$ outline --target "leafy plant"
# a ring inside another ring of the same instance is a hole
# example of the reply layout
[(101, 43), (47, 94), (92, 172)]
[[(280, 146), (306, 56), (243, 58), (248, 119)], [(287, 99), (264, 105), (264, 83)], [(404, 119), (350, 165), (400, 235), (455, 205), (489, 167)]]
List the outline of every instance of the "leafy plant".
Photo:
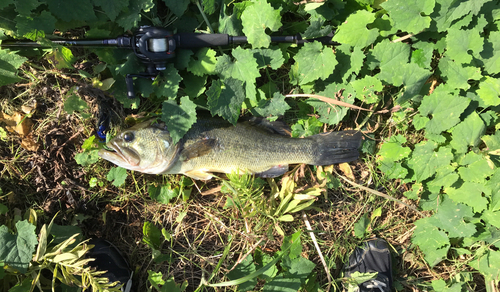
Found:
[[(54, 220), (48, 225), (44, 224), (39, 231), (38, 240), (35, 231), (36, 227), (36, 213), (31, 209), (27, 214), (30, 220), (9, 220), (6, 225), (0, 226), (0, 271), (0, 285), (4, 287), (13, 287), (8, 291), (33, 291), (37, 286), (39, 290), (50, 288), (54, 291), (55, 287), (60, 285), (90, 288), (94, 291), (101, 291), (105, 289), (109, 291), (121, 291), (119, 286), (114, 283), (109, 283), (107, 278), (98, 277), (106, 271), (95, 271), (87, 264), (95, 259), (86, 258), (86, 254), (92, 247), (84, 241), (77, 241), (78, 233), (71, 236), (62, 238), (56, 235)], [(52, 278), (47, 279), (44, 271), (50, 271)], [(14, 225), (16, 230), (10, 230), (8, 225)]]

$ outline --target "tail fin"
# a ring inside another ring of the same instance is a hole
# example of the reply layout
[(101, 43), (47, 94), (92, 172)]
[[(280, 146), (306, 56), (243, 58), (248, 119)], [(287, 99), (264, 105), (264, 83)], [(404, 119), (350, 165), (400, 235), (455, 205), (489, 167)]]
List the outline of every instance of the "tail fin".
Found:
[(316, 149), (314, 155), (314, 162), (311, 164), (318, 165), (328, 165), (349, 162), (355, 160), (359, 157), (359, 149), (362, 143), (362, 134), (358, 131), (348, 130), (346, 131), (323, 133), (308, 137), (316, 142)]

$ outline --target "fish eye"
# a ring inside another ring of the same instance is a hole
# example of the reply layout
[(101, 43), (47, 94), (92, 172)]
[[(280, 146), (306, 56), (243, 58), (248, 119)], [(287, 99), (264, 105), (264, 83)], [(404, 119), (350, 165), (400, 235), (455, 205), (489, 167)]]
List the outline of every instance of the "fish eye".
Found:
[(125, 133), (123, 137), (124, 141), (127, 142), (132, 142), (134, 139), (134, 134), (130, 132), (126, 133)]

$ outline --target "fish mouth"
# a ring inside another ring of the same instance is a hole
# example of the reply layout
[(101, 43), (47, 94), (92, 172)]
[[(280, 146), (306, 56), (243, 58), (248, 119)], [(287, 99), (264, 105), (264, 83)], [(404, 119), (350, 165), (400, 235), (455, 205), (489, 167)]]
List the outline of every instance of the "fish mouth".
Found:
[(140, 157), (137, 151), (131, 148), (125, 147), (120, 147), (115, 141), (110, 141), (106, 146), (113, 150), (100, 149), (98, 153), (100, 157), (109, 161), (119, 166), (130, 169), (139, 167), (140, 161)]

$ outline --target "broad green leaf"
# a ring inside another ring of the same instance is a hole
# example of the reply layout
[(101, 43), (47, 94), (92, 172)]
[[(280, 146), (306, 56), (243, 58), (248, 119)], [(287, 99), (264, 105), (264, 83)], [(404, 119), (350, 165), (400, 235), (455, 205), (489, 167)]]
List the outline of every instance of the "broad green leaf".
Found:
[(215, 11), (217, 0), (200, 0), (202, 1), (203, 11), (209, 15), (214, 13)]
[(26, 220), (16, 222), (15, 226), (18, 234), (11, 234), (5, 225), (0, 226), (0, 260), (11, 267), (18, 270), (22, 273), (26, 273), (27, 269), (35, 251), (35, 248), (38, 242), (35, 232), (35, 226), (30, 223)]
[(475, 213), (479, 213), (486, 209), (488, 202), (487, 198), (483, 197), (482, 195), (484, 188), (485, 188), (483, 184), (467, 181), (466, 180), (458, 189), (451, 187), (444, 190), (452, 200), (459, 203), (462, 203), (473, 208)]
[(486, 43), (484, 46), (484, 50), (481, 53), (481, 58), (484, 63), (484, 69), (490, 74), (496, 74), (500, 72), (500, 31), (492, 31), (490, 34)]
[[(252, 255), (249, 255), (244, 259), (231, 271), (227, 273), (227, 277), (231, 280), (235, 280), (241, 278), (250, 274), (257, 270), (254, 263), (253, 264), (253, 259)], [(238, 291), (250, 291), (254, 288), (257, 283), (257, 279), (253, 278), (243, 283), (238, 285)]]
[(175, 191), (170, 188), (170, 185), (163, 185), (159, 187), (156, 187), (152, 185), (148, 187), (148, 193), (151, 198), (152, 199), (160, 203), (165, 204), (169, 204), (170, 200), (178, 196), (178, 192)]
[(51, 12), (57, 17), (66, 22), (74, 21), (91, 21), (96, 20), (96, 16), (94, 12), (94, 8), (90, 1), (72, 0), (58, 1), (60, 0), (45, 0)]
[(281, 50), (276, 48), (277, 49), (255, 49), (251, 50), (253, 53), (253, 55), (257, 61), (258, 67), (259, 70), (268, 66), (275, 70), (282, 66), (285, 60), (284, 59)]
[[(421, 68), (417, 64), (413, 63), (409, 63), (397, 68), (393, 71), (390, 79), (395, 81), (399, 79), (397, 76), (401, 76), (401, 81), (403, 85), (404, 91), (402, 95), (394, 102), (398, 104), (403, 104), (409, 100), (414, 98), (420, 95), (420, 92), (425, 83), (432, 74), (432, 72), (426, 69)], [(385, 71), (386, 75), (389, 72)]]
[(318, 119), (314, 117), (310, 117), (309, 119), (300, 119), (296, 124), (292, 125), (292, 137), (306, 137), (317, 134), (319, 133), (323, 125)]
[(231, 52), (234, 58), (234, 63), (228, 55), (222, 55), (221, 57), (217, 57), (216, 72), (226, 80), (230, 78), (237, 79), (245, 82), (246, 93), (246, 97), (250, 99), (254, 98), (256, 94), (255, 85), (255, 79), (261, 76), (257, 67), (257, 62), (250, 50), (245, 50), (240, 47), (238, 47)]
[(427, 183), (429, 189), (432, 189), (437, 188), (436, 192), (439, 192), (443, 187), (445, 188), (449, 187), (459, 179), (459, 175), (456, 173), (455, 168), (450, 165), (443, 165), (437, 169), (435, 177)]
[(3, 215), (7, 213), (8, 211), (8, 207), (5, 205), (0, 203), (0, 215)]
[(215, 59), (216, 52), (209, 48), (202, 48), (197, 51), (195, 55), (191, 57), (188, 67), (188, 71), (192, 73), (197, 76), (210, 75), (215, 73), (216, 63), (216, 57)]
[(162, 71), (162, 74), (158, 75), (155, 79), (153, 83), (154, 87), (153, 88), (157, 96), (166, 98), (171, 99), (176, 97), (179, 88), (179, 84), (182, 79), (180, 75), (178, 74), (178, 70), (173, 66), (175, 65), (171, 63), (167, 65), (166, 69)]
[(239, 117), (243, 101), (245, 100), (245, 95), (242, 88), (243, 83), (240, 80), (229, 78), (223, 82), (219, 80), (214, 81), (206, 93), (208, 98), (207, 105), (212, 115), (217, 114), (233, 124), (236, 124)]
[(488, 223), (500, 229), (500, 211), (493, 211), (488, 209), (483, 212), (481, 216), (481, 219), (486, 221)]
[(243, 35), (242, 29), (244, 29), (242, 25), (241, 20), (237, 15), (242, 13), (238, 13), (239, 9), (237, 4), (243, 4), (247, 3), (254, 4), (248, 0), (247, 2), (238, 3), (234, 3), (233, 14), (229, 15), (226, 14), (226, 6), (224, 5), (222, 6), (222, 10), (219, 16), (219, 33), (227, 34), (233, 36), (238, 36)]
[(177, 16), (180, 17), (183, 15), (187, 8), (190, 2), (190, 0), (163, 0), (163, 1), (168, 8)]
[(394, 21), (394, 27), (404, 32), (411, 33), (418, 33), (430, 26), (431, 17), (422, 15), (428, 15), (432, 13), (435, 4), (435, 0), (410, 0), (406, 1), (392, 0), (388, 0), (380, 5), (387, 11), (389, 15)]
[(5, 0), (1, 2), (0, 3), (0, 9), (2, 9), (10, 5), (10, 4), (14, 4), (14, 0)]
[(139, 22), (141, 19), (141, 11), (149, 12), (154, 6), (153, 0), (129, 0), (128, 9), (126, 8), (127, 13), (122, 13), (117, 17), (116, 22), (117, 23), (126, 30), (131, 30), (129, 29), (135, 28), (139, 26)]
[(58, 69), (73, 69), (72, 63), (73, 64), (75, 62), (75, 58), (72, 53), (71, 50), (65, 47), (60, 47), (58, 48), (54, 48), (51, 53), (47, 54), (47, 58), (50, 63)]
[(342, 77), (342, 82), (345, 84), (352, 74), (358, 74), (362, 67), (365, 57), (365, 55), (361, 49), (362, 48), (356, 47), (352, 48), (351, 46), (344, 44), (336, 47), (336, 59), (338, 60), (338, 64), (335, 69), (335, 73)]
[(127, 177), (127, 173), (126, 169), (119, 167), (112, 167), (108, 173), (107, 176), (107, 180), (111, 182), (114, 186), (119, 187), (123, 185), (124, 184)]
[[(56, 19), (50, 12), (46, 11), (42, 11), (40, 14), (32, 17), (26, 16), (22, 16), (20, 15), (15, 18), (17, 31), (17, 35), (26, 36), (34, 31), (41, 31), (48, 34), (52, 33), (55, 28)], [(37, 35), (29, 37), (31, 40), (36, 41), (37, 36), (43, 37), (43, 35)]]
[(158, 227), (157, 227), (151, 222), (145, 221), (143, 225), (143, 237), (142, 241), (154, 249), (160, 249), (161, 241), (161, 233)]
[(409, 62), (410, 56), (410, 47), (408, 44), (401, 42), (391, 43), (389, 39), (385, 39), (379, 43), (377, 43), (371, 52), (371, 54), (375, 59), (374, 66), (378, 66), (387, 70), (391, 70)]
[(284, 257), (292, 260), (297, 258), (301, 255), (302, 251), (302, 247), (300, 237), (301, 233), (302, 232), (298, 231), (293, 234), (288, 236), (284, 236), (282, 247), (281, 245), (281, 250), (284, 251), (289, 250), (288, 257)]
[(432, 19), (436, 22), (438, 31), (439, 33), (448, 29), (454, 21), (472, 12), (473, 15), (477, 14), (484, 3), (489, 0), (477, 0), (473, 1), (465, 0), (436, 0), (436, 9), (431, 15)]
[(485, 254), (479, 255), (473, 260), (470, 262), (470, 266), (474, 268), (484, 275), (486, 281), (494, 281), (497, 283), (500, 276), (500, 251), (496, 250), (488, 249)]
[(21, 79), (17, 75), (17, 69), (28, 59), (11, 52), (10, 53), (6, 50), (0, 50), (0, 86), (6, 85), (12, 83), (18, 82)]
[(467, 118), (452, 129), (451, 131), (453, 139), (450, 144), (450, 145), (460, 153), (466, 153), (469, 146), (475, 147), (480, 143), (480, 139), (485, 131), (485, 127), (484, 123), (477, 113), (473, 111)]
[(434, 266), (446, 257), (450, 244), (449, 240), (446, 234), (434, 226), (432, 218), (427, 217), (418, 220), (414, 223), (416, 227), (412, 237), (412, 243), (417, 244), (424, 254), (424, 257), (427, 262), (432, 268)]
[(176, 55), (174, 59), (174, 63), (175, 67), (179, 70), (183, 70), (187, 68), (191, 60), (191, 56), (195, 53), (191, 50), (187, 49), (180, 49), (176, 50)]
[(184, 135), (191, 127), (196, 121), (196, 105), (187, 96), (183, 96), (180, 100), (180, 105), (174, 99), (170, 99), (164, 102), (162, 106), (162, 113), (161, 120), (165, 122), (168, 130), (172, 139), (172, 144), (176, 144)]
[(472, 182), (480, 183), (484, 183), (487, 177), (493, 174), (494, 170), (490, 168), (486, 159), (482, 159), (471, 164), (466, 167), (461, 167), (457, 170), (462, 180)]
[(436, 219), (432, 221), (436, 226), (442, 229), (448, 233), (450, 238), (460, 238), (472, 236), (476, 231), (476, 227), (473, 223), (469, 223), (465, 222), (464, 217), (471, 218), (473, 215), (472, 208), (468, 206), (458, 203), (453, 202), (452, 199), (444, 198), (439, 205), (437, 213), (431, 218)]
[(315, 41), (312, 43), (305, 43), (304, 45), (295, 56), (294, 59), (298, 67), (298, 83), (301, 85), (320, 79), (325, 79), (333, 73), (335, 67), (338, 63), (331, 48), (323, 46), (320, 42)]
[(416, 63), (420, 67), (426, 69), (431, 69), (431, 63), (433, 56), (434, 49), (434, 45), (433, 43), (425, 42), (419, 42), (413, 45), (413, 47), (417, 49), (411, 53), (411, 61), (412, 63)]
[(324, 26), (326, 19), (323, 17), (318, 17), (318, 18), (310, 20), (310, 24), (307, 28), (305, 32), (301, 34), (304, 39), (308, 39), (322, 37), (327, 35), (332, 32), (332, 27), (329, 25)]
[[(342, 120), (346, 115), (349, 110), (347, 107), (334, 105), (314, 98), (311, 98), (306, 101), (309, 105), (313, 106), (315, 111), (319, 114), (319, 122), (326, 123), (331, 125), (335, 125), (342, 121)], [(347, 85), (332, 83), (326, 86), (324, 91), (318, 93), (318, 95), (323, 96), (330, 97), (337, 96), (337, 92), (342, 92), (342, 96), (338, 99), (349, 104), (353, 104), (356, 96), (354, 89), (349, 85)]]
[(500, 130), (497, 130), (494, 135), (485, 135), (481, 138), (484, 142), (486, 144), (488, 152), (489, 151), (493, 151), (500, 150)]
[(285, 277), (279, 275), (276, 277), (271, 281), (267, 282), (264, 286), (262, 291), (265, 292), (270, 292), (274, 291), (279, 292), (296, 292), (300, 289), (301, 285), (301, 280), (297, 278)]
[(17, 0), (16, 3), (15, 2), (17, 12), (22, 15), (30, 16), (32, 10), (33, 10), (43, 3), (38, 2), (38, 0)]
[(366, 232), (369, 226), (370, 222), (369, 218), (368, 217), (368, 213), (366, 213), (360, 217), (358, 221), (354, 223), (354, 232), (356, 237), (359, 238), (364, 238)]
[(406, 138), (401, 135), (394, 135), (389, 138), (389, 140), (383, 143), (377, 155), (379, 155), (381, 160), (400, 161), (405, 158), (408, 157), (412, 150), (408, 147), (403, 147), (402, 144), (406, 143)]
[(290, 276), (293, 278), (305, 280), (315, 267), (316, 265), (311, 261), (301, 256), (298, 257), (290, 261), (290, 267), (288, 271), (286, 276)]
[(445, 165), (450, 163), (453, 157), (451, 149), (442, 147), (436, 152), (434, 150), (437, 146), (437, 144), (428, 140), (427, 142), (421, 142), (416, 145), (408, 164), (414, 171), (417, 182), (421, 182), (432, 176), (440, 166)]
[(29, 292), (31, 289), (32, 284), (31, 286), (32, 279), (30, 277), (26, 277), (22, 282), (18, 282), (15, 286), (9, 289), (8, 292)]
[(355, 80), (350, 83), (355, 90), (357, 94), (357, 98), (363, 102), (369, 104), (374, 103), (378, 101), (378, 97), (376, 92), (382, 91), (383, 87), (382, 82), (378, 79), (374, 77), (370, 76), (365, 76), (364, 78)]
[(82, 112), (83, 111), (89, 108), (86, 102), (81, 99), (75, 94), (72, 94), (65, 100), (64, 105), (64, 109), (68, 114), (72, 114), (76, 111)]
[(79, 165), (86, 166), (91, 165), (98, 162), (99, 160), (98, 151), (97, 149), (93, 149), (95, 150), (86, 151), (79, 153), (75, 155), (75, 160)]
[(199, 96), (205, 92), (206, 88), (205, 86), (207, 81), (207, 76), (199, 77), (193, 75), (193, 74), (188, 73), (183, 76), (183, 78), (182, 82), (184, 83), (185, 87), (184, 86), (184, 91), (189, 97), (194, 98), (198, 97)]
[(425, 125), (426, 130), (431, 133), (438, 134), (454, 126), (460, 122), (460, 116), (470, 103), (470, 100), (460, 95), (451, 94), (445, 90), (440, 90), (440, 86), (430, 95), (424, 97), (419, 108), (420, 114), (423, 116), (427, 116), (432, 115), (432, 119)]
[(378, 29), (374, 28), (368, 30), (367, 25), (371, 23), (375, 20), (375, 14), (365, 10), (359, 10), (352, 14), (347, 18), (345, 22), (340, 25), (333, 39), (333, 40), (342, 44), (346, 44), (350, 45), (354, 47), (358, 47), (363, 48), (371, 44), (375, 41), (379, 34)]
[(404, 179), (407, 175), (409, 170), (402, 166), (402, 164), (391, 160), (380, 160), (378, 168), (389, 178), (394, 179)]
[(495, 211), (500, 210), (500, 168), (496, 168), (494, 173), (490, 178), (490, 179), (485, 185), (490, 191), (491, 189), (491, 201), (489, 209), (492, 211)]
[(284, 114), (290, 107), (285, 100), (285, 96), (278, 92), (276, 92), (272, 98), (268, 100), (260, 100), (255, 108), (251, 109), (252, 114), (258, 116), (264, 117), (275, 116), (280, 116)]
[(469, 80), (478, 80), (482, 78), (481, 72), (480, 68), (467, 66), (464, 66), (458, 62), (451, 60), (451, 58), (445, 56), (445, 57), (440, 59), (438, 67), (442, 77), (446, 82), (448, 86), (456, 88), (460, 88), (466, 90), (470, 88), (470, 86), (468, 83)]
[(484, 38), (480, 34), (480, 30), (463, 30), (455, 28), (450, 28), (447, 32), (446, 40), (447, 48), (446, 55), (456, 62), (460, 64), (466, 64), (472, 62), (472, 55), (468, 53), (471, 51), (474, 56), (478, 56), (483, 49), (483, 44)]
[(111, 21), (115, 21), (115, 20), (118, 15), (124, 8), (128, 6), (128, 0), (93, 0), (94, 5), (100, 6), (106, 15), (107, 16), (108, 16)]
[(273, 31), (277, 31), (282, 25), (280, 11), (275, 9), (265, 0), (252, 0), (254, 4), (246, 8), (243, 12), (241, 16), (243, 27), (243, 31), (253, 48), (268, 47), (272, 38), (264, 32), (267, 28)]
[(486, 79), (481, 81), (479, 85), (479, 89), (476, 91), (478, 96), (479, 96), (486, 106), (495, 106), (500, 105), (500, 79), (487, 76), (486, 75)]

